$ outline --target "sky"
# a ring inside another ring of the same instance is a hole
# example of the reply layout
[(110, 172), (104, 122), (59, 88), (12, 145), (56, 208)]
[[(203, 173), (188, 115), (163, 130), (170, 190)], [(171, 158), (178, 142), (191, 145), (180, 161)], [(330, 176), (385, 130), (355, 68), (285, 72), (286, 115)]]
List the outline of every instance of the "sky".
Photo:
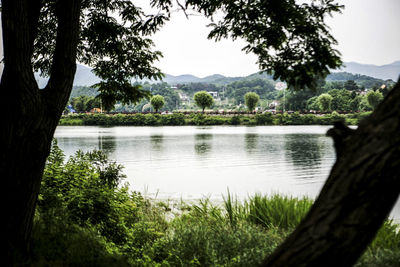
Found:
[[(191, 16), (188, 20), (182, 12), (176, 12), (163, 28), (152, 37), (156, 45), (156, 49), (161, 51), (164, 56), (156, 65), (165, 73), (174, 75), (191, 74), (201, 77), (214, 74), (221, 74), (227, 76), (245, 76), (259, 71), (256, 56), (240, 51), (246, 44), (242, 41), (238, 40), (234, 42), (230, 40), (224, 40), (217, 42), (207, 39), (209, 30), (206, 26), (209, 22), (206, 18), (199, 16)], [(400, 17), (398, 13), (400, 9), (400, 0), (339, 0), (338, 2), (346, 5), (343, 13), (327, 19), (327, 23), (331, 27), (332, 33), (339, 43), (337, 49), (341, 52), (343, 61), (379, 65), (389, 64), (400, 59)], [(140, 0), (143, 9), (148, 1)]]

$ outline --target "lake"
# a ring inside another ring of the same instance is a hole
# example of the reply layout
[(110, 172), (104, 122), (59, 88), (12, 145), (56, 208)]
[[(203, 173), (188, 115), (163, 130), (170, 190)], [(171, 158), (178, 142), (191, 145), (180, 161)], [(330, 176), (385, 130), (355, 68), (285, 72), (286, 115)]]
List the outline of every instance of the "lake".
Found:
[[(59, 126), (56, 131), (55, 136), (61, 149), (69, 156), (79, 149), (85, 151), (100, 149), (106, 152), (110, 158), (125, 166), (124, 172), (132, 190), (140, 191), (148, 196), (163, 199), (180, 199), (189, 200), (207, 197), (213, 200), (220, 200), (229, 192), (241, 199), (256, 193), (268, 194), (279, 193), (297, 196), (309, 196), (314, 198), (319, 192), (335, 160), (335, 154), (331, 138), (324, 136), (330, 126), (260, 126), (254, 127), (236, 126), (216, 126), (132, 127)], [(396, 219), (400, 218), (400, 206), (398, 202), (392, 213)]]

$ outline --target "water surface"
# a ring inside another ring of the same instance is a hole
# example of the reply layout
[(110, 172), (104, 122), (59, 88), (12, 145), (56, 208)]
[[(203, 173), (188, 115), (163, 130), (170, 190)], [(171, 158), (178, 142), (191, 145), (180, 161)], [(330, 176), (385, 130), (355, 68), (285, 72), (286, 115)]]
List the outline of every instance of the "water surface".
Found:
[[(167, 198), (197, 199), (205, 197), (221, 199), (228, 191), (242, 199), (255, 193), (271, 194), (278, 193), (300, 196), (307, 195), (313, 198), (318, 194), (335, 160), (335, 155), (331, 138), (324, 136), (330, 126), (268, 126), (246, 127), (222, 126), (200, 127), (191, 126), (175, 127), (134, 127), (58, 126), (55, 136), (59, 145), (68, 156), (80, 149), (85, 151), (102, 148), (113, 159), (125, 166), (124, 170), (131, 188), (162, 199)], [(400, 218), (400, 204), (394, 208), (395, 217)]]

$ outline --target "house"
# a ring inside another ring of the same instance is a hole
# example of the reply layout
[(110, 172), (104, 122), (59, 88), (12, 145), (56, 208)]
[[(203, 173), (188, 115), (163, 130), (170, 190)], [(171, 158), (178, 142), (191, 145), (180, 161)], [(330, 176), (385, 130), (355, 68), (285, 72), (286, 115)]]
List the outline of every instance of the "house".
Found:
[(189, 97), (184, 93), (179, 92), (179, 94), (178, 92), (181, 101), (188, 101), (189, 99)]
[(277, 106), (279, 106), (280, 102), (276, 100), (272, 101), (269, 105), (269, 108), (272, 109), (276, 109)]
[(217, 98), (218, 96), (218, 92), (216, 91), (208, 91), (208, 92), (213, 98)]

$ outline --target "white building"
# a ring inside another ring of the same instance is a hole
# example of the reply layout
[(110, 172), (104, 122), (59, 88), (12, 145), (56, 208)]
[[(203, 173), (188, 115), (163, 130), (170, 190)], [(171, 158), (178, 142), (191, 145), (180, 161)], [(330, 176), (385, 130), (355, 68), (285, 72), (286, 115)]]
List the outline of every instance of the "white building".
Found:
[(208, 91), (208, 92), (213, 98), (217, 98), (218, 96), (218, 92), (216, 91)]

